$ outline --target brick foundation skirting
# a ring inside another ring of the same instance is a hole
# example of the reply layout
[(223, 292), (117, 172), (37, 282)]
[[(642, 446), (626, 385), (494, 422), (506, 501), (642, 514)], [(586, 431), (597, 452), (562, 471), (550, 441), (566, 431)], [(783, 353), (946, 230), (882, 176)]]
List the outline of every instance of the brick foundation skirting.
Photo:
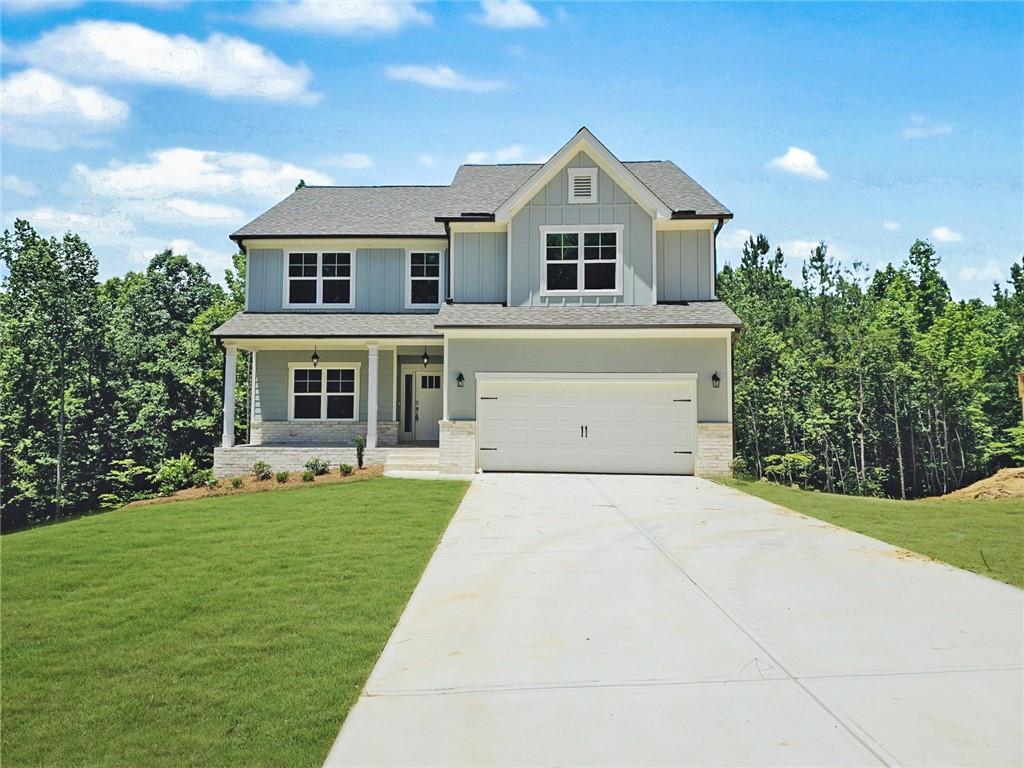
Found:
[(476, 442), (476, 421), (447, 421), (441, 420), (439, 424), (439, 469), (442, 474), (470, 475), (476, 472), (477, 447)]
[(705, 422), (698, 424), (697, 451), (695, 470), (695, 474), (699, 476), (720, 475), (728, 475), (731, 471), (730, 467), (733, 457), (733, 429), (731, 423), (713, 423)]
[[(366, 422), (288, 421), (259, 421), (252, 424), (250, 435), (250, 445), (299, 445), (303, 446), (318, 445), (341, 447), (352, 446), (355, 436), (366, 435)], [(378, 447), (398, 446), (398, 421), (378, 421)]]
[[(301, 471), (309, 459), (316, 457), (329, 461), (332, 472), (341, 464), (357, 465), (356, 452), (354, 448), (313, 446), (314, 447), (241, 445), (229, 448), (220, 447), (214, 448), (214, 473), (216, 477), (221, 478), (246, 475), (251, 472), (253, 464), (258, 461), (268, 462), (273, 471)], [(372, 450), (367, 449), (364, 454), (364, 466), (384, 465), (388, 451), (380, 449)]]

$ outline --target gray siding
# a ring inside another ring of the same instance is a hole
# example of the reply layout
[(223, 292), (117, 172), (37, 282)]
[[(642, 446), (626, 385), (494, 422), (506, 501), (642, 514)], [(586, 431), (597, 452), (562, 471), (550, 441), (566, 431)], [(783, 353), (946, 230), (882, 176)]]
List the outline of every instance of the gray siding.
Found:
[[(313, 350), (256, 351), (256, 379), (254, 387), (254, 421), (286, 421), (288, 416), (289, 362), (308, 363)], [(333, 362), (359, 362), (359, 401), (358, 420), (366, 420), (368, 396), (368, 353), (364, 350), (318, 350), (322, 367)], [(393, 381), (395, 360), (393, 351), (381, 349), (378, 354), (378, 420), (393, 420)]]
[[(327, 307), (284, 308), (284, 251), (280, 249), (250, 249), (247, 282), (247, 311), (256, 312), (332, 312), (399, 313), (413, 311), (436, 312), (436, 308), (421, 310), (409, 310), (405, 308), (405, 248), (371, 249), (355, 249), (355, 306), (351, 309), (343, 310)], [(439, 297), (443, 300), (446, 293), (447, 277), (447, 254), (442, 250), (442, 271)]]
[[(512, 277), (510, 305), (514, 306), (556, 304), (561, 305), (617, 303), (645, 305), (653, 303), (653, 267), (652, 219), (630, 196), (603, 171), (598, 169), (598, 202), (594, 204), (568, 204), (568, 174), (563, 170), (514, 216), (511, 222), (511, 252), (509, 261)], [(564, 297), (540, 297), (541, 248), (539, 226), (562, 224), (617, 224), (624, 226), (623, 261), (623, 292), (621, 296)], [(566, 167), (593, 167), (597, 165), (582, 151)]]
[(454, 242), (453, 249), (455, 254), (453, 299), (457, 302), (474, 303), (505, 303), (507, 288), (506, 266), (507, 234), (502, 232), (462, 233), (453, 233)]
[(713, 257), (710, 232), (706, 230), (657, 232), (658, 274), (658, 301), (676, 301), (714, 298), (713, 287)]
[[(476, 372), (508, 372), (697, 373), (698, 422), (723, 422), (728, 420), (728, 372), (727, 339), (576, 339), (542, 340), (449, 339), (446, 371), (463, 373), (466, 379), (464, 388), (448, 386), (449, 418), (453, 420), (472, 420), (476, 418)], [(723, 380), (719, 389), (712, 388), (711, 375), (716, 371)]]

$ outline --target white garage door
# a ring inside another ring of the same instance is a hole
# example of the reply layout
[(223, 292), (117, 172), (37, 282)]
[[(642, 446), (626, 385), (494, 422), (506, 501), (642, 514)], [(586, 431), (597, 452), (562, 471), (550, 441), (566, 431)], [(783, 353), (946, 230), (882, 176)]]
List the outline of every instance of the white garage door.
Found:
[(696, 439), (696, 376), (675, 374), (627, 375), (594, 374), (538, 375), (478, 374), (477, 398), (479, 464), (483, 470), (674, 474), (693, 474)]

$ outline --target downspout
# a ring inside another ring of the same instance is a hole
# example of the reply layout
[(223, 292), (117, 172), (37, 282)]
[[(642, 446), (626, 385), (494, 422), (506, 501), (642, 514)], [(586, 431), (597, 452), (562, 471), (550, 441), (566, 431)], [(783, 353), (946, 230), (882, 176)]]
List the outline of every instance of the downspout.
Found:
[(453, 304), (453, 268), (452, 235), (449, 221), (445, 221), (444, 225), (447, 241), (448, 263), (446, 286), (446, 292), (445, 303), (449, 304)]
[(725, 217), (719, 217), (713, 232), (713, 297), (717, 298), (717, 237), (724, 226), (725, 222)]

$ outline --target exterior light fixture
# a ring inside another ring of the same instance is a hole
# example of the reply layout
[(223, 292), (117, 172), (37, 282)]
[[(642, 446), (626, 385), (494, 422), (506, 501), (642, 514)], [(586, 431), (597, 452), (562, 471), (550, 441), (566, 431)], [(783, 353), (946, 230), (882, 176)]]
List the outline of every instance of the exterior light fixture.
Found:
[(430, 358), (425, 347), (422, 357), (422, 362), (424, 367), (427, 367), (430, 361)]
[(721, 380), (717, 372), (714, 372), (711, 378), (712, 386), (716, 389), (720, 387)]
[(464, 386), (465, 378), (461, 370), (456, 377), (457, 388), (463, 388)]
[(318, 367), (319, 359), (320, 359), (315, 347), (314, 347), (314, 351), (311, 357), (311, 361), (314, 368)]

